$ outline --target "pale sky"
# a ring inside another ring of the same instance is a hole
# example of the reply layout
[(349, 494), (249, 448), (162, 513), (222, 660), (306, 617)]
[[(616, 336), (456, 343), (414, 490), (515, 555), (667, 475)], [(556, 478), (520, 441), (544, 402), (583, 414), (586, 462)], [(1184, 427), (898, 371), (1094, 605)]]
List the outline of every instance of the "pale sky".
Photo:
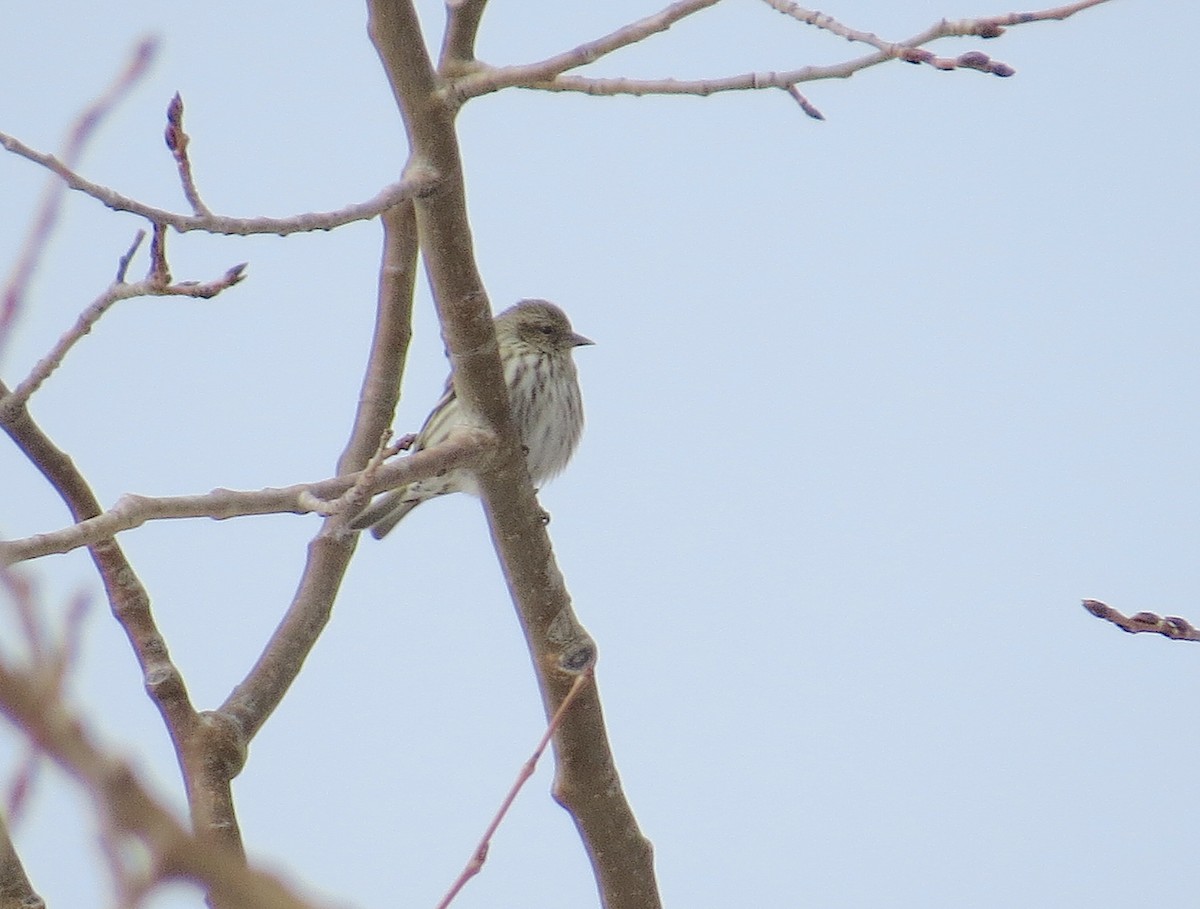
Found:
[[(940, 42), (940, 55), (981, 49), (1018, 70), (1011, 79), (892, 63), (841, 81), (801, 86), (827, 119), (813, 122), (781, 91), (702, 98), (604, 98), (508, 91), (471, 102), (459, 121), (478, 260), (497, 311), (527, 295), (557, 300), (596, 345), (577, 354), (589, 424), (575, 462), (540, 497), (576, 609), (600, 647), (598, 678), (623, 783), (655, 853), (663, 901), (671, 907), (1184, 907), (1196, 904), (1190, 869), (1200, 833), (1192, 775), (1200, 740), (1192, 715), (1200, 649), (1151, 635), (1129, 636), (1083, 612), (1081, 597), (1199, 620), (1200, 323), (1194, 285), (1200, 174), (1190, 68), (1200, 9), (1116, 1), (1065, 21), (1016, 27), (1001, 39)], [(462, 495), (423, 505), (384, 542), (363, 539), (326, 630), (294, 688), (255, 741), (234, 791), (249, 855), (332, 906), (433, 906), (455, 877), (544, 726), (534, 678), (476, 500)], [(284, 485), (329, 476), (351, 423), (373, 317), (380, 235), (376, 222), (291, 238), (170, 237), (174, 276), (205, 281), (246, 260), (248, 280), (215, 300), (143, 299), (118, 303), (30, 403), (34, 416), (90, 478), (100, 498)], [(163, 42), (154, 69), (97, 133), (80, 168), (89, 177), (152, 204), (185, 209), (161, 135), (167, 101), (181, 91), (198, 179), (209, 206), (228, 215), (284, 215), (365, 200), (396, 177), (406, 155), (395, 105), (366, 33), (363, 4), (83, 4), (8, 9), (0, 36), (0, 129), (48, 151), (145, 33)], [(159, 522), (121, 537), (199, 708), (215, 707), (246, 672), (290, 600), (317, 517)], [(168, 799), (183, 804), (173, 753), (85, 555), (32, 562), (25, 571), (56, 609), (81, 591), (93, 602), (71, 698)], [(748, 1), (729, 1), (590, 69), (591, 74), (692, 78), (838, 61), (865, 51)], [(569, 817), (549, 798), (550, 762), (543, 763), (456, 908), (595, 906), (593, 877)], [(71, 197), (0, 368), (14, 385), (107, 283), (141, 221)], [(52, 909), (109, 904), (80, 793), (48, 769), (14, 837), (30, 876)], [(533, 61), (597, 36), (658, 7), (618, 3), (494, 2), (484, 19), (479, 56), (492, 63)], [(0, 535), (16, 537), (64, 526), (67, 511), (5, 438), (0, 449)], [(979, 0), (846, 1), (821, 10), (887, 38), (904, 39), (937, 20), (1011, 11)], [(415, 431), (439, 393), (447, 367), (423, 280), (397, 431)], [(0, 266), (7, 272), (44, 181), (34, 164), (0, 155)], [(0, 774), (18, 764), (17, 738), (0, 729)], [(152, 900), (154, 909), (201, 905), (183, 887)], [(441, 5), (424, 3), (423, 18), (440, 38)]]

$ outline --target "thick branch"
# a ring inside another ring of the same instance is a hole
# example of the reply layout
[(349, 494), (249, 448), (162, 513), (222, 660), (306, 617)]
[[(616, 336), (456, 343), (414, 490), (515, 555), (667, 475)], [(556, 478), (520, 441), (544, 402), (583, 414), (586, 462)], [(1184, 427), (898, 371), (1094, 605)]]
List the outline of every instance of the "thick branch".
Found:
[(12, 843), (4, 816), (0, 812), (0, 909), (44, 909), (45, 905), (44, 900), (34, 891)]
[[(595, 646), (575, 617), (555, 560), (511, 418), (487, 296), (475, 264), (454, 122), (455, 101), (445, 97), (428, 57), (411, 0), (369, 0), (369, 29), (402, 113), (414, 159), (443, 176), (435, 190), (415, 201), (421, 249), (450, 356), (457, 395), (464, 407), (495, 433), (499, 445), (494, 458), (477, 474), (493, 540), (531, 652), (548, 719), (570, 690), (573, 674), (590, 668), (595, 658)], [(594, 687), (590, 685), (565, 717), (557, 738), (559, 790), (573, 794), (562, 802), (573, 812), (591, 858), (603, 904), (610, 909), (659, 907), (649, 844), (641, 834), (619, 786)]]
[[(211, 786), (210, 769), (216, 762), (238, 762), (245, 754), (240, 741), (231, 747), (222, 730), (203, 720), (193, 707), (182, 675), (172, 661), (166, 643), (151, 613), (149, 596), (115, 539), (104, 539), (89, 546), (89, 552), (101, 578), (112, 613), (125, 632), (141, 668), (146, 690), (162, 717), (180, 763), (196, 833), (238, 853), (242, 848), (235, 816), (225, 810), (232, 807), (221, 788)], [(23, 406), (7, 414), (0, 425), (64, 500), (76, 522), (96, 517), (102, 512), (96, 497), (69, 457), (52, 443)], [(0, 382), (0, 398), (8, 391)]]

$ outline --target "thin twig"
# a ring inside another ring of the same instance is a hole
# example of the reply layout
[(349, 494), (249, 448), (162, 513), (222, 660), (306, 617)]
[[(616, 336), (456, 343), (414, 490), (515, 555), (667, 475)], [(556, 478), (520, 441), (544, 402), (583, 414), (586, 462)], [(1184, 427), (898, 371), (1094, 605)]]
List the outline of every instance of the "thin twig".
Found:
[(0, 145), (10, 152), (42, 166), (56, 174), (66, 186), (90, 196), (111, 209), (135, 214), (154, 222), (167, 225), (182, 233), (197, 230), (216, 234), (235, 235), (275, 234), (285, 236), (293, 233), (333, 229), (352, 222), (372, 219), (400, 202), (431, 191), (438, 182), (436, 174), (428, 168), (415, 167), (408, 170), (400, 181), (386, 187), (370, 199), (332, 211), (299, 214), (283, 218), (239, 218), (217, 215), (188, 215), (150, 206), (86, 179), (54, 156), (37, 151), (9, 134), (0, 132)]
[[(0, 297), (0, 347), (4, 343), (35, 269), (60, 212), (65, 189), (59, 180), (51, 180), (44, 191), (39, 209)], [(62, 155), (62, 167), (69, 170), (74, 167), (92, 133), (114, 107), (147, 70), (158, 46), (154, 39), (144, 39), (137, 46), (123, 69), (103, 93), (78, 116), (70, 131)]]
[[(149, 497), (132, 494), (123, 495), (112, 508), (59, 530), (11, 540), (0, 540), (0, 565), (69, 552), (85, 546), (91, 546), (153, 520), (200, 518), (223, 519), (264, 514), (306, 514), (322, 508), (352, 487), (360, 476), (357, 471), (349, 474), (288, 487), (246, 491), (218, 489), (206, 494), (160, 497)], [(370, 494), (377, 494), (451, 469), (475, 466), (490, 453), (495, 441), (487, 431), (479, 429), (459, 429), (444, 443), (421, 451), (378, 469), (369, 488)]]
[(823, 114), (797, 89), (795, 85), (790, 85), (786, 89), (791, 97), (796, 101), (804, 112), (810, 117), (822, 121), (826, 120)]
[(1175, 616), (1162, 616), (1149, 612), (1143, 612), (1127, 617), (1114, 608), (1100, 601), (1092, 599), (1084, 599), (1081, 604), (1088, 612), (1097, 617), (1110, 622), (1122, 630), (1131, 633), (1156, 633), (1175, 640), (1200, 641), (1200, 631), (1183, 618)]
[(169, 103), (167, 113), (167, 126), (164, 132), (164, 139), (176, 162), (184, 195), (191, 206), (195, 215), (202, 217), (211, 216), (212, 212), (202, 200), (195, 182), (188, 152), (190, 138), (183, 128), (183, 104), (181, 95), (177, 92)]
[[(902, 42), (887, 42), (872, 34), (851, 29), (824, 15), (796, 6), (796, 18), (840, 36), (875, 47), (875, 52), (843, 62), (824, 66), (807, 66), (780, 72), (754, 72), (697, 80), (608, 78), (594, 78), (566, 75), (566, 71), (595, 61), (598, 48), (607, 54), (610, 36), (536, 63), (501, 67), (476, 66), (476, 70), (457, 79), (453, 86), (453, 96), (461, 103), (473, 97), (512, 87), (558, 92), (576, 92), (595, 95), (683, 95), (706, 96), (721, 92), (788, 88), (802, 82), (849, 77), (858, 72), (893, 59), (929, 65), (941, 70), (973, 69), (1001, 77), (1011, 76), (1016, 70), (977, 51), (954, 57), (938, 57), (921, 46), (932, 41), (957, 36), (998, 37), (1005, 26), (1064, 19), (1109, 0), (1082, 0), (1076, 3), (1030, 13), (1017, 13), (963, 20), (943, 20)], [(617, 47), (643, 39), (655, 30), (644, 27), (651, 17), (612, 33), (627, 39)], [(791, 5), (775, 0), (765, 0), (776, 8), (789, 13)]]
[(492, 838), (526, 782), (531, 778), (542, 755), (580, 692), (593, 679), (593, 668), (575, 676), (571, 687), (548, 723), (546, 730), (532, 754), (522, 767), (463, 870), (435, 909), (446, 909), (470, 879), (481, 871), (486, 861)]
[(169, 283), (170, 275), (165, 259), (162, 230), (157, 224), (153, 240), (150, 272), (146, 280), (130, 283), (122, 281), (130, 260), (144, 234), (140, 234), (134, 244), (118, 263), (118, 279), (86, 307), (69, 330), (61, 336), (52, 349), (36, 363), (30, 373), (7, 395), (0, 396), (0, 423), (8, 422), (61, 364), (69, 351), (90, 331), (99, 319), (116, 303), (122, 300), (147, 296), (178, 296), (209, 299), (238, 283), (244, 278), (245, 263), (234, 266), (217, 278), (204, 282)]
[(609, 54), (666, 30), (682, 19), (716, 4), (720, 0), (680, 0), (652, 15), (628, 24), (608, 34), (570, 50), (534, 63), (497, 67), (477, 66), (474, 71), (453, 83), (452, 94), (460, 102), (507, 87), (532, 87), (554, 79), (569, 70), (590, 64)]

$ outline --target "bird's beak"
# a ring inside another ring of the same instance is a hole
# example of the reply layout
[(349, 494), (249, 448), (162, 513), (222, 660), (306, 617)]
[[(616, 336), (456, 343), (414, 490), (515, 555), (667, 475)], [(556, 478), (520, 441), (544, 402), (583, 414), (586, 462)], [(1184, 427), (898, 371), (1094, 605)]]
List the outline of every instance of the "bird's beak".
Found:
[(571, 346), (573, 347), (594, 345), (595, 342), (586, 337), (576, 333), (572, 333), (570, 337), (571, 339)]

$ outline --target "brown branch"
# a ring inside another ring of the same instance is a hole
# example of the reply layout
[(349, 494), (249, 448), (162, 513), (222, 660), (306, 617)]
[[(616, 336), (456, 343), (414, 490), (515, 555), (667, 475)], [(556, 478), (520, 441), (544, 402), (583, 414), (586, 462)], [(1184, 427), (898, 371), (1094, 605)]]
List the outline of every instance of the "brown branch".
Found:
[(140, 232), (129, 250), (119, 261), (117, 277), (80, 315), (71, 329), (62, 335), (51, 350), (37, 362), (29, 374), (8, 395), (0, 396), (0, 423), (7, 421), (17, 410), (25, 406), (28, 400), (61, 364), (72, 347), (92, 330), (97, 321), (116, 303), (122, 300), (147, 296), (180, 296), (209, 299), (238, 283), (244, 278), (245, 263), (234, 266), (218, 278), (205, 282), (170, 283), (170, 274), (166, 264), (161, 226), (156, 226), (150, 269), (145, 280), (127, 284), (124, 279), (131, 259), (144, 234)]
[(475, 59), (475, 44), (481, 20), (487, 0), (446, 0), (447, 22), (444, 34), (438, 70), (444, 77), (471, 69)]
[(1110, 622), (1127, 633), (1156, 633), (1175, 640), (1200, 641), (1200, 630), (1191, 625), (1186, 619), (1174, 616), (1163, 617), (1151, 612), (1140, 612), (1132, 616), (1127, 617), (1114, 608), (1098, 600), (1084, 599), (1081, 604), (1088, 612), (1097, 617)]
[[(957, 36), (998, 37), (1006, 26), (1065, 18), (1109, 0), (1084, 0), (1076, 3), (1035, 12), (1010, 14), (964, 20), (942, 20), (903, 42), (887, 42), (870, 33), (850, 29), (830, 17), (798, 7), (794, 17), (850, 40), (866, 43), (877, 49), (872, 53), (837, 64), (803, 67), (781, 72), (753, 72), (699, 80), (599, 78), (563, 75), (567, 70), (590, 63), (591, 45), (586, 45), (537, 63), (502, 67), (477, 66), (475, 71), (456, 79), (452, 91), (459, 103), (480, 95), (512, 87), (558, 92), (576, 92), (597, 95), (685, 95), (706, 96), (720, 92), (788, 88), (803, 82), (849, 77), (863, 70), (894, 59), (926, 64), (941, 70), (972, 69), (999, 76), (1011, 76), (1016, 70), (975, 50), (952, 58), (938, 57), (921, 46), (932, 41)], [(766, 0), (774, 7), (788, 13), (793, 5), (779, 0)], [(625, 27), (636, 31), (640, 22)]]
[[(491, 535), (534, 662), (547, 718), (553, 716), (572, 686), (573, 674), (589, 670), (595, 659), (595, 645), (575, 617), (546, 530), (512, 420), (487, 296), (474, 259), (454, 118), (457, 102), (453, 92), (443, 92), (423, 43), (419, 22), (411, 0), (368, 0), (368, 31), (382, 61), (404, 121), (413, 159), (443, 176), (435, 191), (414, 201), (422, 255), (451, 360), (456, 392), (462, 405), (497, 436), (497, 451), (477, 474)], [(558, 764), (556, 793), (574, 817), (591, 861), (605, 909), (653, 909), (660, 905), (649, 843), (642, 835), (620, 788), (594, 685), (590, 685), (565, 717), (555, 739)], [(679, 15), (711, 3), (676, 4)]]
[[(223, 702), (219, 712), (234, 719), (248, 740), (254, 736), (285, 695), (330, 617), (333, 603), (358, 538), (346, 530), (349, 513), (333, 514), (309, 546), (305, 568), (290, 606), (252, 670)], [(416, 268), (417, 236), (413, 207), (407, 203), (386, 213), (375, 332), (351, 436), (338, 462), (339, 471), (361, 470), (371, 461), (394, 410), (411, 330), (411, 310)], [(466, 461), (481, 455), (492, 444), (486, 433), (468, 432), (458, 435), (463, 447), (456, 450), (452, 444), (428, 450), (432, 458), (423, 458), (421, 451), (397, 464), (379, 468), (368, 491), (377, 491), (404, 471), (413, 480), (420, 469), (430, 469), (430, 475), (460, 456)], [(351, 477), (345, 489), (356, 486)]]
[(11, 135), (0, 132), (0, 145), (10, 152), (40, 165), (55, 173), (68, 188), (82, 192), (115, 211), (131, 213), (171, 227), (180, 232), (199, 231), (228, 235), (275, 234), (285, 236), (293, 233), (333, 229), (353, 222), (372, 219), (398, 203), (428, 191), (437, 181), (436, 175), (427, 170), (413, 169), (407, 173), (405, 179), (386, 187), (370, 199), (332, 211), (299, 214), (283, 218), (254, 217), (240, 218), (218, 215), (188, 215), (150, 206), (86, 179), (55, 157), (33, 149)]
[(45, 685), (35, 671), (22, 671), (0, 662), (0, 711), (49, 758), (76, 779), (96, 804), (99, 813), (114, 836), (145, 852), (154, 881), (181, 880), (198, 885), (210, 894), (214, 905), (258, 907), (262, 909), (312, 909), (313, 905), (292, 893), (276, 877), (246, 868), (238, 851), (186, 830), (163, 805), (155, 800), (128, 764), (102, 751), (95, 743), (95, 736), (67, 709), (52, 687)]
[[(2, 345), (15, 318), (26, 288), (61, 210), (64, 193), (63, 184), (53, 179), (46, 188), (36, 216), (0, 297), (0, 345)], [(73, 168), (92, 133), (113, 108), (146, 71), (157, 49), (156, 41), (146, 38), (136, 47), (127, 64), (105, 91), (78, 116), (70, 131), (63, 153), (63, 168)]]
[[(181, 767), (196, 833), (238, 853), (241, 849), (240, 835), (225, 792), (211, 778), (212, 768), (229, 763), (245, 751), (240, 741), (230, 748), (227, 728), (207, 721), (193, 707), (182, 675), (172, 661), (169, 651), (150, 609), (150, 598), (116, 540), (108, 539), (89, 545), (89, 553), (99, 573), (112, 613), (126, 634), (141, 669), (147, 693), (163, 719)], [(68, 456), (52, 443), (23, 406), (5, 414), (0, 426), (65, 501), (75, 521), (85, 521), (102, 513), (92, 489)], [(8, 391), (0, 382), (0, 397)]]
[(46, 903), (35, 891), (14, 848), (3, 813), (0, 811), (0, 909), (44, 909)]

